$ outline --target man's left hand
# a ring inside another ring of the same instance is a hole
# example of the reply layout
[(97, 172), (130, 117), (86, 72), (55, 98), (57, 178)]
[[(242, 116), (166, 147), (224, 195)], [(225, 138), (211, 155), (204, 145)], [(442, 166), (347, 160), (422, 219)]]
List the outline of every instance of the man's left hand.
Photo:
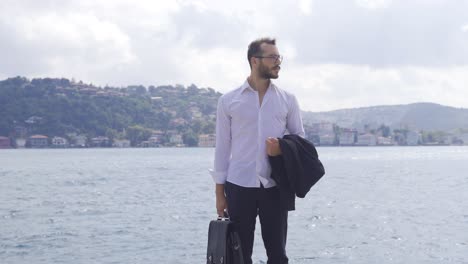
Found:
[(266, 139), (267, 154), (270, 156), (277, 156), (282, 154), (281, 149), (279, 144), (279, 140), (276, 138), (270, 137)]

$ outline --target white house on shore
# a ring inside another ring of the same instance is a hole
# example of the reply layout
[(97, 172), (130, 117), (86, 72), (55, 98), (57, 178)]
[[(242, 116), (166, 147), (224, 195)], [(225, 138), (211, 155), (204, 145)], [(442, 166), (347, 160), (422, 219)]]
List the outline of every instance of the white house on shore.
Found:
[(2, 136), (0, 136), (0, 149), (3, 148), (11, 148), (11, 142), (10, 138)]
[(320, 135), (319, 137), (320, 141), (320, 145), (323, 146), (332, 145), (334, 144), (335, 136), (333, 135), (328, 134), (324, 135)]
[(31, 148), (43, 148), (48, 147), (48, 137), (44, 135), (33, 135), (28, 138), (29, 144)]
[(51, 143), (52, 143), (52, 147), (60, 148), (69, 147), (68, 140), (62, 137), (59, 137), (55, 136), (54, 138), (53, 136)]
[(215, 134), (200, 134), (198, 140), (198, 146), (201, 147), (215, 147), (216, 139), (216, 138)]
[(16, 147), (19, 148), (25, 148), (27, 141), (25, 138), (18, 138), (14, 141), (16, 141)]
[(178, 134), (174, 134), (170, 136), (170, 140), (169, 140), (171, 144), (179, 145), (183, 145), (183, 140), (182, 135)]
[(116, 139), (118, 140), (114, 140), (113, 145), (113, 147), (122, 148), (128, 148), (132, 145), (131, 144), (130, 140), (124, 139)]
[(376, 136), (372, 134), (367, 133), (365, 134), (359, 135), (358, 138), (356, 145), (363, 146), (374, 146), (377, 144), (377, 140)]
[(393, 141), (391, 137), (385, 137), (379, 136), (381, 137), (377, 137), (377, 144), (380, 145), (385, 146), (389, 146), (394, 145)]
[(327, 122), (319, 122), (321, 123), (316, 123), (312, 124), (314, 131), (317, 131), (320, 136), (333, 135), (334, 133), (334, 128), (333, 123)]
[(343, 146), (350, 146), (355, 144), (355, 131), (350, 130), (346, 130), (342, 132), (341, 133), (339, 137), (339, 144)]
[(110, 146), (110, 139), (107, 137), (103, 136), (99, 136), (91, 139), (91, 146), (94, 147), (106, 147)]

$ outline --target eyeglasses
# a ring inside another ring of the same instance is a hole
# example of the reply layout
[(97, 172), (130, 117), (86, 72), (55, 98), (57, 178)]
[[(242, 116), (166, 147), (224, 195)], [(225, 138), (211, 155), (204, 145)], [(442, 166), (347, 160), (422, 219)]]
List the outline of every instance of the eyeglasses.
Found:
[(275, 63), (277, 62), (281, 63), (283, 59), (283, 56), (281, 55), (272, 55), (268, 56), (254, 56), (255, 58), (268, 59), (269, 59), (275, 62)]

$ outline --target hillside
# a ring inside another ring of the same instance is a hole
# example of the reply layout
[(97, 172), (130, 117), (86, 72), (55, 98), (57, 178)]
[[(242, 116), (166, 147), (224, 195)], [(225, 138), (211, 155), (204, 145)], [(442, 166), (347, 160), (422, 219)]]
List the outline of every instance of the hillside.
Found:
[(25, 137), (36, 134), (42, 134), (49, 137), (56, 136), (67, 138), (69, 134), (76, 134), (83, 135), (89, 138), (100, 136), (105, 136), (111, 139), (130, 139), (133, 147), (156, 132), (167, 136), (162, 142), (168, 142), (170, 134), (183, 136), (184, 144), (196, 146), (199, 134), (213, 133), (215, 124), (216, 102), (221, 94), (210, 88), (199, 88), (194, 85), (187, 87), (179, 86), (154, 86), (100, 87), (71, 80), (47, 78), (30, 80), (23, 77), (17, 77), (0, 81), (0, 136), (6, 136), (14, 138)]
[(365, 107), (360, 108), (336, 110), (327, 112), (303, 112), (304, 123), (309, 124), (324, 121), (334, 123), (341, 127), (356, 128), (360, 128), (366, 125), (373, 127), (377, 127), (384, 124), (392, 128), (398, 128), (405, 127), (417, 130), (449, 131), (460, 128), (468, 128), (468, 109), (450, 107), (432, 103), (413, 103), (415, 104)]
[[(63, 137), (67, 139), (75, 135), (85, 136), (89, 140), (94, 137), (106, 136), (111, 141), (124, 139), (130, 140), (132, 146), (137, 146), (153, 135), (158, 135), (158, 145), (177, 145), (182, 143), (189, 146), (197, 146), (200, 134), (211, 134), (215, 132), (216, 106), (220, 93), (211, 88), (199, 88), (194, 85), (186, 87), (179, 85), (152, 86), (146, 87), (139, 85), (123, 87), (99, 87), (74, 80), (51, 78), (28, 79), (23, 77), (16, 77), (0, 81), (0, 136), (12, 138), (25, 138), (37, 134), (45, 135), (49, 137)], [(304, 112), (303, 116), (305, 125), (322, 122), (329, 122), (337, 125), (341, 128), (378, 128), (385, 125), (394, 130), (403, 128), (416, 131), (450, 131), (458, 129), (468, 129), (468, 109), (455, 108), (431, 103), (417, 103), (406, 105), (378, 106), (338, 110), (327, 112)], [(177, 144), (173, 142), (172, 136), (180, 137)]]

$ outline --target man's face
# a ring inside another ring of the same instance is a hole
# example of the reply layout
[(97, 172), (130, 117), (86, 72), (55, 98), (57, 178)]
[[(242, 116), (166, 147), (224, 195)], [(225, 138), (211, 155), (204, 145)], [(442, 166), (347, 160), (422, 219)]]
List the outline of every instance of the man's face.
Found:
[(277, 79), (279, 76), (281, 61), (279, 53), (277, 47), (274, 45), (264, 43), (261, 45), (262, 53), (262, 58), (256, 58), (259, 60), (258, 69), (259, 76), (264, 79)]

